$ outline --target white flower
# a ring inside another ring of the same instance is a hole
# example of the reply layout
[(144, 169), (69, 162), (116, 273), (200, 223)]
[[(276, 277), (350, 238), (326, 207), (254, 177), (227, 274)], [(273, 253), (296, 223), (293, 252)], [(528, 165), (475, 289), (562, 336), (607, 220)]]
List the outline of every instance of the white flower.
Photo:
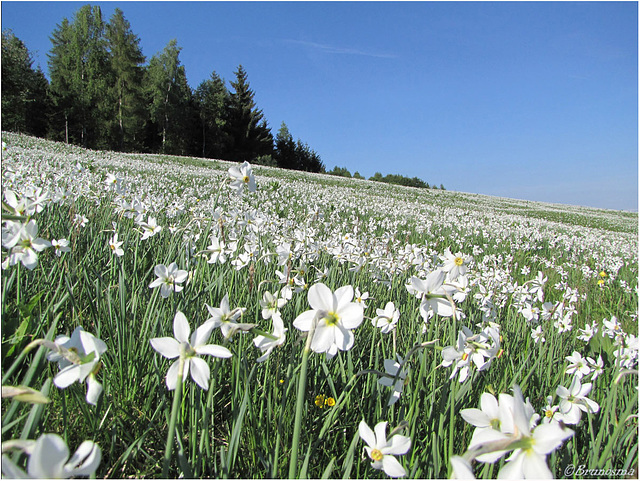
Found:
[(568, 389), (563, 386), (557, 386), (556, 394), (562, 399), (559, 403), (561, 418), (566, 424), (578, 424), (581, 418), (582, 411), (589, 413), (597, 413), (599, 410), (599, 406), (595, 401), (591, 400), (586, 397), (592, 389), (592, 383), (581, 384), (579, 376), (574, 376)]
[(318, 353), (326, 353), (328, 359), (332, 358), (339, 350), (349, 350), (353, 346), (354, 337), (351, 331), (359, 326), (363, 319), (363, 307), (359, 304), (352, 301), (354, 293), (353, 287), (349, 285), (340, 288), (333, 292), (324, 284), (319, 283), (312, 286), (308, 292), (308, 301), (311, 309), (300, 314), (293, 322), (294, 327), (304, 332), (310, 331), (313, 323), (317, 322), (311, 343), (311, 349)]
[(161, 287), (161, 297), (166, 298), (173, 292), (179, 292), (184, 288), (180, 284), (186, 280), (188, 276), (188, 271), (178, 269), (177, 263), (173, 262), (168, 267), (162, 264), (156, 265), (154, 272), (158, 278), (149, 285), (150, 288)]
[(420, 313), (426, 322), (429, 317), (429, 311), (433, 310), (438, 315), (444, 317), (449, 317), (453, 315), (454, 311), (454, 307), (452, 303), (446, 296), (451, 295), (455, 292), (455, 288), (445, 289), (443, 285), (446, 275), (444, 271), (440, 269), (436, 269), (427, 276), (425, 280), (420, 279), (416, 277), (411, 277), (411, 285), (407, 287), (409, 291), (415, 293), (422, 301), (420, 308)]
[(394, 456), (406, 454), (409, 450), (411, 446), (411, 438), (400, 435), (393, 435), (388, 441), (386, 437), (386, 430), (387, 422), (381, 422), (376, 425), (372, 431), (363, 419), (359, 425), (359, 435), (367, 445), (364, 449), (372, 461), (372, 467), (375, 469), (382, 469), (389, 477), (401, 477), (407, 474), (404, 468)]
[[(218, 345), (206, 344), (215, 326), (211, 323), (206, 322), (194, 331), (189, 339), (190, 327), (186, 318), (182, 312), (178, 311), (174, 318), (174, 338), (166, 337), (150, 339), (153, 348), (164, 357), (171, 359), (179, 357), (183, 348), (186, 358), (184, 364), (183, 383), (191, 370), (191, 377), (203, 390), (208, 390), (209, 384), (210, 369), (206, 362), (198, 357), (198, 355), (209, 355), (221, 358), (229, 358), (233, 354), (226, 348)], [(180, 360), (176, 360), (167, 371), (166, 383), (169, 390), (174, 390), (177, 384), (178, 372)]]
[(251, 165), (246, 161), (238, 167), (236, 166), (231, 167), (228, 171), (230, 177), (232, 181), (231, 185), (238, 193), (242, 193), (244, 186), (248, 188), (249, 192), (255, 192), (257, 187), (252, 171)]
[(440, 258), (444, 263), (442, 270), (448, 274), (450, 281), (454, 281), (461, 275), (465, 275), (467, 271), (467, 267), (470, 261), (470, 257), (459, 252), (454, 255), (448, 246), (444, 253)]
[(225, 338), (228, 339), (233, 336), (233, 334), (239, 330), (243, 331), (247, 331), (257, 326), (255, 324), (239, 323), (235, 321), (240, 317), (241, 317), (245, 310), (244, 308), (236, 308), (231, 311), (228, 297), (227, 293), (222, 300), (219, 308), (215, 308), (205, 304), (205, 305), (211, 316), (206, 322), (213, 324), (213, 328), (217, 328), (220, 327), (222, 333)]
[(53, 343), (47, 342), (43, 344), (53, 350), (47, 357), (48, 361), (57, 362), (61, 370), (54, 378), (54, 384), (59, 388), (63, 389), (76, 382), (87, 382), (87, 389), (86, 401), (95, 406), (102, 391), (102, 386), (96, 379), (95, 374), (99, 368), (100, 357), (107, 349), (106, 343), (79, 327), (75, 329), (70, 337), (63, 335), (57, 337)]
[(109, 240), (109, 247), (112, 253), (117, 256), (120, 257), (124, 255), (124, 251), (121, 246), (125, 242), (123, 241), (118, 241), (118, 233), (116, 232), (113, 237)]
[(385, 375), (378, 380), (379, 384), (389, 387), (392, 387), (393, 390), (388, 402), (388, 406), (395, 404), (399, 399), (403, 391), (404, 384), (408, 373), (403, 364), (403, 360), (398, 354), (397, 358), (397, 362), (391, 359), (384, 359)]
[(224, 264), (226, 260), (227, 252), (225, 249), (225, 245), (224, 241), (219, 241), (218, 237), (212, 236), (211, 239), (211, 244), (207, 248), (206, 253), (210, 254), (210, 258), (207, 262), (211, 264), (217, 263)]
[(602, 356), (600, 354), (597, 361), (590, 357), (587, 357), (587, 360), (590, 366), (593, 370), (591, 374), (591, 380), (594, 380), (600, 375), (604, 372), (604, 368)]
[(584, 376), (590, 374), (591, 370), (587, 363), (587, 360), (584, 359), (578, 351), (574, 351), (572, 355), (566, 357), (566, 360), (570, 362), (570, 365), (567, 367), (566, 372), (568, 374), (573, 374), (581, 379)]
[(281, 316), (278, 312), (273, 312), (271, 316), (273, 327), (273, 332), (272, 334), (275, 339), (270, 338), (266, 336), (260, 335), (256, 336), (253, 341), (255, 346), (262, 351), (263, 355), (257, 359), (257, 362), (262, 362), (267, 359), (273, 349), (278, 346), (284, 343), (286, 338), (285, 334), (287, 330), (284, 326)]
[(263, 299), (259, 301), (260, 305), (262, 308), (262, 316), (265, 320), (270, 318), (282, 307), (287, 303), (287, 300), (279, 297), (278, 292), (273, 296), (269, 291), (265, 291), (263, 295)]
[(544, 336), (544, 331), (543, 333), (542, 328), (539, 324), (536, 329), (532, 329), (531, 332), (531, 336), (536, 344), (539, 342), (544, 343), (546, 340)]
[(386, 334), (390, 332), (395, 328), (398, 321), (400, 313), (395, 307), (394, 303), (390, 301), (386, 305), (384, 309), (376, 309), (377, 316), (372, 320), (372, 326), (380, 328), (382, 333)]
[[(43, 434), (35, 441), (26, 441), (16, 442), (14, 446), (29, 454), (26, 473), (21, 469), (6, 455), (2, 455), (2, 472), (5, 477), (14, 478), (59, 479), (73, 478), (94, 475), (101, 461), (101, 448), (92, 441), (84, 441), (69, 459), (69, 450), (63, 439), (58, 434)], [(3, 449), (11, 442), (3, 443)]]
[(149, 216), (147, 222), (138, 222), (143, 231), (143, 236), (142, 234), (141, 240), (145, 240), (151, 237), (162, 230), (162, 226), (158, 226), (155, 218)]
[(58, 240), (54, 239), (51, 241), (51, 245), (55, 250), (55, 254), (59, 257), (60, 257), (62, 253), (70, 252), (71, 250), (69, 246), (69, 241), (66, 239), (62, 239)]
[(11, 250), (11, 254), (9, 260), (9, 265), (14, 265), (20, 262), (28, 269), (32, 270), (37, 266), (38, 260), (38, 253), (51, 246), (50, 242), (38, 237), (38, 225), (32, 218), (27, 224), (20, 224), (13, 222), (9, 222), (7, 228), (3, 229), (3, 236), (2, 238), (3, 246)]

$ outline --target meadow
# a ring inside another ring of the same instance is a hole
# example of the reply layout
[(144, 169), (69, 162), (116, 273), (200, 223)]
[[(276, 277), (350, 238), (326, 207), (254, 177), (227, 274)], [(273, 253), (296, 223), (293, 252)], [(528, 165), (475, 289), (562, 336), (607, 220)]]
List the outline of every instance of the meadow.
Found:
[(2, 468), (3, 476), (127, 478), (374, 478), (521, 477), (613, 478), (638, 477), (638, 215), (633, 213), (525, 201), (438, 190), (420, 189), (206, 159), (95, 151), (6, 132), (2, 132)]

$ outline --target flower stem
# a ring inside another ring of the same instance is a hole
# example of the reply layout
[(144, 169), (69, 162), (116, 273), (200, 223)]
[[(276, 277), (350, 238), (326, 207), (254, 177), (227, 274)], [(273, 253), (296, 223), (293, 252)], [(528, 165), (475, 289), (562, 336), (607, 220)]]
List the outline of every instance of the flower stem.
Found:
[(181, 404), (184, 366), (186, 358), (186, 354), (184, 344), (181, 344), (176, 387), (173, 402), (167, 438), (163, 466), (163, 478), (167, 479), (172, 453), (178, 412)]
[(314, 335), (316, 324), (318, 320), (316, 316), (311, 325), (306, 341), (303, 353), (300, 375), (298, 385), (296, 404), (296, 409), (294, 423), (294, 429), (291, 447), (291, 455), (288, 479), (297, 479), (297, 465), (299, 446), (299, 442), (302, 420), (302, 414), (304, 405), (307, 371), (308, 359), (311, 348), (310, 347)]

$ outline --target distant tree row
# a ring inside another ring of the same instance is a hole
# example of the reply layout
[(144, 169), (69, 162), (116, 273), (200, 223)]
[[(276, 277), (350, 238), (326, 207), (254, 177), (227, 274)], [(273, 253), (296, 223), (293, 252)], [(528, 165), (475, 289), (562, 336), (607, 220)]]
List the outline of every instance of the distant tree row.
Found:
[(3, 129), (20, 132), (81, 145), (88, 148), (198, 156), (238, 161), (244, 160), (291, 169), (324, 172), (324, 166), (318, 154), (299, 139), (295, 143), (284, 121), (275, 141), (262, 111), (255, 105), (255, 93), (250, 87), (245, 69), (240, 65), (235, 72), (235, 80), (230, 82), (231, 91), (215, 71), (193, 91), (188, 85), (185, 70), (179, 59), (181, 49), (173, 39), (147, 63), (140, 46), (140, 41), (119, 8), (106, 23), (98, 6), (85, 5), (75, 13), (72, 21), (64, 18), (51, 35), (52, 48), (48, 54), (49, 82), (40, 68), (34, 70), (32, 57), (23, 42), (9, 30), (2, 31), (2, 111)]
[[(430, 185), (417, 177), (411, 178), (395, 174), (389, 174), (384, 176), (379, 172), (377, 172), (368, 180), (386, 183), (406, 186), (420, 188), (431, 188), (435, 189), (439, 187)], [(335, 166), (332, 170), (327, 172), (328, 174), (343, 177), (361, 179), (365, 178), (357, 171), (352, 175), (347, 168)], [(445, 190), (445, 187), (441, 184), (438, 189)]]

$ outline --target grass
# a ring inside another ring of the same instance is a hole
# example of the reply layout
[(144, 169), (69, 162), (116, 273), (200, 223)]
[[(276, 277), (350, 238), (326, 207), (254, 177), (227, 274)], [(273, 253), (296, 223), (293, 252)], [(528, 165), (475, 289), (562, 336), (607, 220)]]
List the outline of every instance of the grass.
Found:
[[(516, 383), (541, 416), (549, 395), (557, 405), (556, 387), (571, 384), (566, 357), (576, 351), (595, 360), (602, 355), (604, 369), (588, 396), (600, 405), (597, 413), (584, 413), (572, 436), (546, 459), (553, 474), (561, 477), (569, 465), (606, 470), (637, 470), (637, 371), (622, 376), (614, 340), (604, 335), (604, 320), (616, 316), (623, 328), (620, 335), (637, 357), (637, 308), (637, 214), (503, 199), (438, 190), (424, 190), (255, 166), (259, 191), (238, 196), (224, 183), (231, 163), (177, 157), (96, 152), (3, 132), (3, 187), (24, 196), (31, 181), (52, 194), (42, 211), (32, 214), (42, 239), (69, 239), (71, 251), (56, 257), (52, 247), (41, 252), (33, 271), (18, 263), (2, 271), (2, 386), (24, 384), (47, 391), (52, 403), (38, 406), (2, 399), (3, 439), (35, 439), (42, 433), (60, 433), (73, 453), (83, 440), (94, 440), (103, 451), (96, 477), (238, 477), (385, 478), (362, 453), (364, 445), (357, 432), (361, 419), (372, 427), (382, 420), (412, 439), (410, 452), (398, 458), (411, 478), (444, 478), (450, 474), (450, 458), (465, 453), (475, 429), (460, 416), (461, 409), (479, 407), (482, 393), (510, 393)], [(232, 308), (245, 308), (241, 321), (271, 333), (271, 321), (261, 317), (263, 292), (282, 289), (276, 270), (284, 274), (298, 290), (280, 310), (287, 338), (262, 364), (251, 333), (240, 332), (226, 340), (217, 329), (209, 342), (227, 347), (234, 354), (229, 360), (204, 356), (210, 368), (209, 391), (203, 391), (188, 377), (181, 395), (167, 389), (164, 378), (172, 362), (151, 348), (150, 338), (172, 336), (175, 312), (183, 311), (193, 331), (210, 317), (205, 304), (216, 308), (227, 294)], [(305, 338), (292, 322), (309, 307), (306, 293), (320, 279), (333, 290), (350, 285), (369, 295), (353, 347), (329, 359), (311, 351), (303, 362)], [(86, 403), (84, 382), (60, 390), (50, 382), (60, 369), (47, 359), (45, 347), (21, 354), (31, 340), (71, 333), (79, 325), (107, 344), (97, 377), (104, 389), (96, 406)], [(423, 278), (440, 266), (446, 249), (474, 257), (469, 266), (467, 296), (456, 304), (464, 317), (434, 317), (426, 324), (419, 313), (420, 301), (406, 289), (412, 276)], [(454, 345), (463, 325), (477, 333), (491, 321), (499, 325), (502, 351), (483, 372), (473, 368), (461, 384), (450, 368), (441, 366), (443, 348)], [(572, 329), (561, 333), (556, 318), (528, 322), (521, 311), (527, 304), (541, 309), (543, 302), (527, 289), (540, 271), (545, 278), (543, 301), (551, 303), (571, 318)], [(183, 290), (164, 298), (150, 287), (156, 265), (173, 263), (190, 273)], [(377, 383), (385, 361), (399, 355), (407, 361), (408, 373), (399, 402), (388, 407), (390, 389)], [(383, 334), (369, 321), (391, 300), (401, 314), (394, 334)], [(230, 249), (226, 263), (209, 263), (204, 255), (214, 235)], [(155, 217), (162, 230), (144, 241), (135, 215)], [(497, 477), (505, 458), (494, 464), (474, 463), (476, 477)], [(595, 321), (600, 331), (588, 342), (578, 339), (579, 330)], [(126, 254), (114, 257), (107, 243), (116, 230)], [(108, 172), (122, 178), (120, 194), (103, 182)], [(541, 325), (547, 341), (535, 344), (530, 330)], [(319, 394), (335, 399), (336, 405), (317, 407), (314, 401)], [(291, 256), (278, 264), (277, 247), (290, 246)], [(252, 252), (244, 267), (231, 263)], [(172, 448), (167, 464), (163, 463), (169, 437)], [(54, 194), (63, 187), (68, 192), (67, 201)], [(77, 214), (88, 219), (83, 228), (76, 221)], [(3, 262), (12, 249), (3, 248)], [(26, 457), (12, 459), (24, 465)]]

